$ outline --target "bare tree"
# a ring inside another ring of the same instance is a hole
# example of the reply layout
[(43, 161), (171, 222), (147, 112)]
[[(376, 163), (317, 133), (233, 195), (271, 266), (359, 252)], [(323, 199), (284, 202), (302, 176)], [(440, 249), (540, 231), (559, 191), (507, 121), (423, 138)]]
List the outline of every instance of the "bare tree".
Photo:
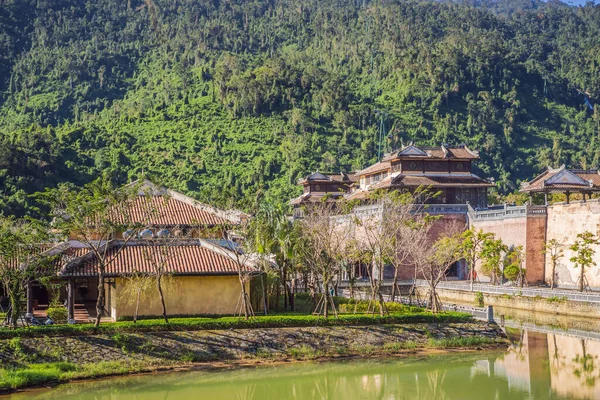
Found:
[[(245, 320), (255, 316), (248, 291), (248, 286), (252, 279), (262, 273), (256, 268), (258, 257), (248, 248), (244, 246), (245, 231), (247, 227), (241, 224), (227, 224), (217, 228), (223, 241), (223, 246), (226, 251), (222, 253), (229, 258), (235, 263), (238, 275), (240, 286), (240, 296), (236, 310), (236, 314), (240, 316), (244, 315)], [(267, 308), (265, 287), (263, 282), (263, 307)]]
[(434, 313), (441, 311), (441, 303), (437, 291), (437, 286), (442, 279), (444, 279), (449, 268), (461, 258), (461, 245), (462, 241), (460, 235), (456, 234), (451, 236), (444, 236), (437, 240), (433, 245), (428, 248), (417, 249), (413, 245), (413, 250), (414, 258), (418, 272), (428, 283), (428, 294), (427, 296), (430, 309)]
[(330, 292), (330, 285), (337, 275), (341, 273), (347, 257), (347, 248), (350, 237), (345, 225), (340, 223), (340, 219), (349, 217), (340, 213), (340, 209), (329, 202), (324, 198), (322, 202), (313, 204), (305, 209), (301, 225), (301, 234), (304, 238), (303, 254), (306, 264), (322, 288), (322, 295), (315, 308), (315, 313), (322, 314), (328, 318), (330, 308), (337, 317), (336, 307)]
[(139, 314), (142, 295), (154, 285), (154, 280), (152, 276), (138, 270), (136, 270), (130, 275), (124, 276), (124, 278), (127, 282), (121, 291), (120, 296), (121, 301), (126, 304), (134, 304), (133, 322), (136, 323)]
[(115, 257), (125, 248), (125, 243), (134, 238), (134, 234), (124, 238), (114, 251), (109, 251), (113, 246), (119, 232), (134, 231), (140, 228), (141, 224), (131, 218), (131, 210), (132, 202), (138, 195), (139, 185), (129, 185), (118, 189), (114, 188), (109, 180), (101, 178), (79, 189), (68, 185), (61, 185), (56, 189), (46, 192), (44, 196), (52, 207), (53, 227), (69, 238), (81, 241), (96, 258), (98, 269), (98, 295), (96, 305), (96, 313), (95, 326), (99, 325), (103, 314), (105, 302), (105, 280), (106, 268)]
[[(352, 223), (356, 226), (351, 230), (354, 234), (351, 240), (353, 243), (352, 247), (355, 251), (355, 258), (367, 265), (370, 265), (369, 272), (369, 279), (371, 290), (369, 301), (368, 312), (372, 310), (375, 311), (375, 304), (378, 305), (380, 315), (387, 314), (387, 309), (381, 291), (381, 286), (385, 266), (389, 261), (389, 256), (393, 253), (394, 235), (390, 224), (386, 223), (384, 216), (386, 202), (384, 198), (379, 198), (375, 206), (370, 208), (362, 209), (354, 209), (351, 215)], [(347, 229), (342, 224), (341, 229)]]

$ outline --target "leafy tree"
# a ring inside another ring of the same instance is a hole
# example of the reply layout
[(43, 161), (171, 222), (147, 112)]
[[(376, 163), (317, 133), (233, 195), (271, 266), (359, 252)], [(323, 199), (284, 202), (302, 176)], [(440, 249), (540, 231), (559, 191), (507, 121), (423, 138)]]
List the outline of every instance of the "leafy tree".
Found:
[(582, 292), (587, 284), (583, 284), (586, 280), (585, 275), (585, 270), (597, 265), (593, 258), (596, 251), (592, 246), (600, 244), (600, 240), (592, 233), (588, 231), (577, 234), (577, 240), (568, 248), (576, 254), (570, 258), (570, 261), (574, 263), (574, 268), (580, 268), (580, 275), (578, 279), (578, 289)]
[(22, 314), (22, 306), (28, 285), (34, 280), (39, 280), (49, 277), (52, 271), (51, 258), (50, 254), (44, 251), (42, 244), (48, 238), (46, 229), (39, 223), (0, 217), (0, 281), (9, 300), (10, 306), (10, 312), (7, 317), (11, 326), (16, 329), (18, 321)]
[(551, 271), (550, 288), (554, 289), (556, 282), (555, 283), (556, 275), (556, 268), (561, 259), (564, 257), (564, 244), (553, 238), (547, 241), (544, 246), (544, 252), (549, 258), (551, 266)]
[(526, 271), (523, 267), (523, 251), (522, 246), (518, 246), (509, 248), (505, 258), (504, 263), (503, 273), (505, 278), (516, 283), (517, 286), (521, 287), (525, 284), (526, 280)]
[(471, 291), (473, 291), (473, 287), (475, 276), (476, 265), (482, 258), (482, 251), (488, 241), (493, 240), (495, 234), (488, 232), (484, 232), (481, 230), (477, 231), (472, 229), (468, 229), (462, 235), (462, 254), (469, 264), (470, 271), (469, 274), (469, 278), (471, 286)]
[(481, 269), (484, 274), (490, 275), (492, 285), (501, 283), (499, 279), (502, 275), (501, 266), (502, 266), (503, 256), (508, 250), (507, 246), (503, 243), (501, 239), (496, 239), (490, 238), (483, 243), (481, 251), (482, 268)]

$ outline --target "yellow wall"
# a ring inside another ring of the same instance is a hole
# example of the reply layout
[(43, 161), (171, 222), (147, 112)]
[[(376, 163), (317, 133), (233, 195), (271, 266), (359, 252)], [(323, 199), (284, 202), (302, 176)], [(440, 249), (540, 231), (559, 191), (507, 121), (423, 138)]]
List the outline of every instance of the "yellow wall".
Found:
[[(238, 276), (220, 276), (166, 277), (163, 287), (168, 315), (228, 314), (235, 314), (240, 294), (240, 287)], [(116, 290), (113, 290), (112, 315), (114, 319), (133, 315), (136, 304), (136, 290), (131, 281), (124, 278), (116, 278)], [(163, 313), (155, 281), (149, 281), (149, 287), (142, 292), (139, 311), (139, 315), (159, 316)]]

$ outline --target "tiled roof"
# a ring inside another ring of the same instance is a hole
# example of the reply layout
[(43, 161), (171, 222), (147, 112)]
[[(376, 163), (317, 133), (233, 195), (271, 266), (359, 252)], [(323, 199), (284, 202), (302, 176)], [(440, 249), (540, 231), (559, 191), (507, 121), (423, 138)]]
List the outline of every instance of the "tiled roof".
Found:
[[(152, 274), (158, 264), (164, 263), (164, 273), (174, 275), (224, 275), (237, 274), (237, 264), (233, 256), (229, 256), (226, 250), (215, 250), (212, 245), (201, 244), (200, 241), (187, 241), (181, 243), (169, 245), (155, 245), (136, 242), (127, 244), (122, 249), (119, 244), (108, 250), (107, 258), (109, 261), (106, 267), (106, 276), (111, 277), (130, 275), (134, 273), (143, 273)], [(61, 271), (60, 275), (64, 277), (93, 277), (98, 275), (98, 263), (95, 257), (87, 256), (76, 262), (72, 263)], [(246, 266), (246, 270), (253, 270), (253, 267)]]
[(320, 193), (305, 193), (289, 202), (290, 205), (298, 205), (308, 203), (316, 203), (321, 202), (324, 197), (328, 195), (328, 202), (334, 201), (342, 196), (346, 193), (342, 192), (334, 192), (324, 193), (318, 192)]
[(424, 159), (422, 158), (445, 159), (478, 159), (479, 157), (478, 153), (471, 150), (465, 145), (452, 147), (421, 147), (410, 145), (401, 149), (394, 151), (383, 158), (383, 161), (389, 161), (404, 158), (417, 158)]
[(493, 185), (474, 175), (445, 175), (441, 176), (431, 175), (406, 175), (400, 174), (392, 178), (393, 177), (389, 177), (370, 187), (371, 190), (388, 188), (407, 187), (417, 187), (421, 186), (428, 187), (451, 187), (455, 186), (460, 187), (491, 187)]
[(232, 222), (220, 216), (208, 207), (203, 207), (191, 204), (171, 197), (153, 196), (136, 196), (126, 211), (128, 222), (135, 224), (148, 224), (157, 226), (182, 225), (220, 225)]
[(564, 165), (556, 169), (549, 169), (528, 182), (523, 182), (521, 186), (521, 192), (540, 192), (555, 189), (563, 191), (567, 190), (586, 191), (600, 191), (600, 172), (597, 170), (568, 170)]
[(420, 186), (443, 187), (453, 186), (468, 187), (490, 187), (494, 185), (474, 175), (470, 175), (466, 176), (462, 175), (446, 175), (442, 176), (428, 175), (399, 175), (393, 179), (391, 183), (392, 186), (401, 186), (416, 187)]
[(347, 200), (364, 200), (368, 198), (370, 193), (366, 190), (362, 189), (358, 189), (346, 195)]
[(335, 182), (346, 183), (350, 184), (357, 181), (357, 175), (353, 174), (343, 173), (329, 174), (316, 172), (301, 179), (299, 182), (301, 184), (308, 182)]
[(366, 168), (362, 170), (357, 172), (356, 174), (360, 176), (369, 174), (373, 174), (381, 171), (385, 171), (391, 169), (391, 162), (387, 161), (381, 161)]

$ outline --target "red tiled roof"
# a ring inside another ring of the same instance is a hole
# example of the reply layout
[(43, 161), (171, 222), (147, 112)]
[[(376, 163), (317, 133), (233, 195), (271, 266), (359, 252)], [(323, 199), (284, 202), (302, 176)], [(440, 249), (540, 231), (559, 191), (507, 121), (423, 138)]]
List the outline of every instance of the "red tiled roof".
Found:
[(219, 225), (226, 224), (231, 222), (211, 211), (210, 209), (193, 205), (172, 197), (152, 196), (136, 196), (126, 211), (128, 215), (129, 223), (138, 224), (148, 224), (157, 226), (182, 225)]
[(391, 186), (403, 186), (416, 187), (420, 186), (443, 187), (453, 186), (470, 187), (490, 187), (494, 185), (476, 176), (472, 175), (467, 176), (455, 175), (436, 176), (432, 175), (399, 175), (391, 181)]
[[(540, 192), (555, 189), (563, 191), (567, 190), (586, 191), (600, 191), (600, 172), (597, 170), (568, 170), (563, 166), (557, 169), (548, 169), (530, 181), (522, 183), (520, 192)], [(556, 178), (566, 177), (565, 181), (552, 182), (552, 179), (561, 173), (564, 174)], [(578, 183), (578, 178), (584, 181)], [(572, 178), (574, 174), (576, 177)]]
[[(174, 245), (152, 245), (136, 243), (129, 243), (123, 248), (116, 246), (108, 250), (107, 259), (110, 260), (106, 268), (106, 275), (111, 277), (143, 273), (152, 274), (157, 266), (164, 262), (164, 270), (166, 274), (179, 275), (224, 275), (237, 274), (237, 264), (234, 258), (201, 245), (197, 242)], [(93, 257), (87, 257), (70, 266), (61, 272), (61, 276), (91, 277), (96, 276), (98, 272), (97, 260)]]
[[(386, 155), (383, 159), (383, 161), (389, 161), (404, 158), (418, 158), (425, 159), (429, 158), (440, 159), (478, 159), (479, 157), (478, 153), (470, 150), (466, 145), (451, 147), (422, 147), (410, 145)], [(425, 153), (427, 155), (420, 154), (400, 155), (403, 151), (408, 148)]]

